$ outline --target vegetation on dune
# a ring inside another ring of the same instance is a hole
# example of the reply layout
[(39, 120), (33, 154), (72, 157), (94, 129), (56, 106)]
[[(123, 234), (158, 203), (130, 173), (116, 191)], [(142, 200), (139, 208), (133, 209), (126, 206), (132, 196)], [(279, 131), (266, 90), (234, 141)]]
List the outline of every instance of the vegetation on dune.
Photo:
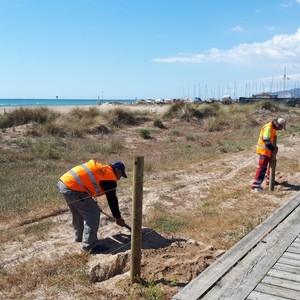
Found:
[[(273, 202), (269, 200), (251, 199), (247, 189), (239, 189), (231, 188), (236, 184), (225, 178), (220, 178), (217, 183), (205, 188), (205, 197), (190, 209), (180, 209), (188, 200), (183, 189), (203, 184), (203, 182), (194, 181), (192, 172), (197, 164), (204, 171), (206, 166), (210, 166), (208, 172), (216, 173), (229, 167), (226, 163), (220, 164), (222, 155), (253, 150), (261, 124), (284, 113), (290, 117), (289, 135), (300, 134), (300, 111), (296, 108), (287, 108), (268, 101), (250, 105), (222, 105), (218, 103), (197, 105), (181, 102), (170, 105), (164, 114), (159, 115), (155, 112), (133, 111), (120, 107), (102, 113), (98, 108), (82, 109), (75, 109), (67, 113), (57, 113), (47, 108), (22, 108), (14, 110), (0, 117), (1, 143), (0, 161), (1, 165), (0, 184), (3, 188), (0, 197), (0, 217), (4, 225), (9, 224), (11, 231), (1, 230), (0, 239), (1, 243), (16, 241), (22, 234), (35, 241), (43, 239), (55, 224), (46, 220), (37, 224), (33, 224), (22, 230), (16, 224), (27, 224), (41, 216), (50, 215), (66, 209), (66, 205), (57, 191), (56, 186), (59, 177), (69, 168), (93, 158), (107, 163), (121, 158), (127, 166), (128, 174), (132, 172), (131, 163), (134, 155), (143, 155), (145, 159), (144, 171), (145, 175), (145, 197), (151, 188), (151, 179), (160, 174), (159, 188), (167, 185), (168, 189), (159, 203), (148, 209), (144, 225), (167, 235), (186, 236), (220, 248), (228, 248), (254, 228), (275, 209)], [(38, 285), (55, 286), (64, 291), (73, 288), (75, 284), (82, 286), (82, 294), (86, 292), (85, 286), (89, 287), (91, 297), (97, 293), (84, 270), (87, 259), (85, 255), (72, 255), (49, 261), (34, 260), (20, 265), (9, 272), (0, 269), (0, 288), (7, 292), (11, 289), (12, 296), (18, 297), (27, 291), (35, 289)], [(146, 299), (168, 299), (161, 287), (148, 281), (148, 288), (143, 291), (128, 291), (128, 300), (135, 293)], [(277, 163), (284, 172), (300, 172), (300, 164), (287, 157)], [(240, 184), (247, 184), (254, 171), (246, 167), (239, 176)], [(121, 196), (124, 190), (131, 186), (130, 180), (126, 179), (119, 182), (119, 192)], [(178, 172), (184, 172), (190, 176), (189, 182), (179, 180)], [(170, 204), (178, 209), (170, 212)]]
[[(2, 186), (7, 186), (0, 202), (0, 214), (7, 219), (7, 212), (14, 212), (27, 213), (26, 204), (30, 203), (30, 210), (36, 206), (40, 209), (40, 202), (47, 208), (57, 204), (55, 185), (58, 177), (70, 165), (94, 157), (98, 157), (105, 161), (110, 161), (117, 157), (125, 156), (125, 161), (131, 158), (133, 153), (126, 153), (126, 142), (122, 142), (115, 132), (119, 126), (135, 126), (142, 125), (140, 116), (145, 113), (136, 114), (132, 111), (118, 107), (106, 113), (100, 112), (97, 108), (81, 109), (74, 109), (65, 114), (56, 113), (47, 108), (20, 108), (0, 117), (0, 125), (3, 133), (10, 134), (8, 139), (1, 137), (2, 149), (0, 156), (4, 176), (1, 177)], [(225, 106), (218, 104), (196, 106), (190, 103), (179, 102), (171, 105), (165, 114), (159, 118), (155, 115), (148, 114), (148, 119), (153, 119), (152, 127), (141, 128), (135, 133), (143, 139), (149, 141), (159, 135), (163, 134), (170, 137), (166, 144), (172, 145), (163, 159), (158, 161), (152, 160), (152, 156), (147, 151), (147, 159), (148, 169), (154, 172), (167, 166), (172, 162), (176, 161), (176, 165), (172, 164), (172, 168), (180, 168), (189, 162), (193, 162), (226, 152), (234, 152), (251, 147), (256, 139), (258, 122), (252, 112), (258, 107), (279, 112), (288, 110), (267, 101), (258, 104), (246, 106), (237, 105)], [(195, 132), (183, 132), (175, 127), (168, 128), (163, 124), (172, 118), (179, 118), (181, 124), (193, 122)], [(225, 132), (219, 137), (210, 139), (210, 132)], [(24, 169), (33, 171), (19, 181), (20, 175)], [(21, 125), (22, 134), (18, 134), (17, 129)], [(158, 150), (159, 146), (154, 146), (153, 151)], [(183, 142), (177, 142), (178, 138), (182, 138)], [(14, 185), (15, 179), (20, 184)], [(27, 189), (26, 197), (22, 196)], [(293, 130), (298, 131), (295, 125)]]

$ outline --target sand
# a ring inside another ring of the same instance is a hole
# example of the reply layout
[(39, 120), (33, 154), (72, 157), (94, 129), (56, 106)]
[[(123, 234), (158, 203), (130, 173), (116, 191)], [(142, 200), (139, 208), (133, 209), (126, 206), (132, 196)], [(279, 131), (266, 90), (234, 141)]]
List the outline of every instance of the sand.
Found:
[[(76, 108), (79, 109), (89, 110), (91, 108), (97, 108), (101, 110), (102, 111), (108, 111), (117, 108), (121, 107), (122, 108), (137, 111), (145, 111), (151, 113), (160, 113), (165, 111), (169, 106), (168, 104), (163, 104), (163, 105), (152, 103), (154, 104), (121, 104), (107, 103), (103, 103), (103, 104), (95, 106), (96, 105), (81, 105), (59, 106), (45, 106), (47, 107), (51, 110), (56, 111), (62, 113), (67, 113)], [(16, 109), (20, 108), (20, 106), (13, 106), (15, 107), (8, 106), (4, 106), (0, 108), (0, 115), (4, 115)], [(27, 107), (22, 107), (25, 108), (39, 108), (39, 106), (25, 106)]]

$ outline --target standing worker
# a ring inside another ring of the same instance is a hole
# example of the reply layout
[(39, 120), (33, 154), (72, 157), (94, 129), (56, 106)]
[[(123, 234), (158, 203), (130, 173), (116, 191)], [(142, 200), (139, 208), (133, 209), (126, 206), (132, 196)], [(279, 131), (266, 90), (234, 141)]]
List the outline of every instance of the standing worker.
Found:
[(251, 187), (251, 191), (261, 191), (262, 187), (261, 186), (266, 175), (266, 185), (269, 185), (270, 167), (270, 163), (272, 155), (276, 155), (278, 151), (278, 147), (273, 145), (277, 130), (282, 130), (282, 129), (286, 130), (286, 120), (283, 118), (278, 118), (264, 125), (261, 129), (259, 137), (257, 146), (256, 147), (256, 151), (259, 155), (259, 166), (256, 172), (254, 180)]
[(108, 250), (105, 246), (97, 244), (97, 232), (99, 228), (101, 210), (94, 198), (105, 194), (112, 214), (119, 226), (124, 226), (125, 222), (120, 213), (118, 199), (116, 195), (117, 181), (123, 177), (127, 178), (125, 171), (125, 166), (123, 162), (117, 161), (109, 165), (100, 163), (93, 159), (85, 163), (77, 166), (73, 168), (60, 177), (58, 184), (59, 191), (65, 199), (69, 207), (72, 214), (72, 222), (74, 230), (76, 242), (82, 242), (83, 249), (91, 254), (97, 254)]

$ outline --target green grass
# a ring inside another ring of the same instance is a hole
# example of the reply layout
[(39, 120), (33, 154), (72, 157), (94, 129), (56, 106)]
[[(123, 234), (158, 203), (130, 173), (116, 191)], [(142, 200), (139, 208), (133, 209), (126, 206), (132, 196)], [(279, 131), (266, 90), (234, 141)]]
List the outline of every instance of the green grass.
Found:
[(144, 129), (140, 129), (139, 132), (139, 136), (143, 139), (151, 139), (151, 131), (150, 129), (142, 128)]
[(175, 233), (189, 226), (189, 224), (188, 220), (183, 220), (180, 218), (176, 218), (176, 216), (172, 215), (165, 215), (163, 216), (159, 216), (152, 220), (156, 229), (160, 232), (164, 232), (168, 234), (173, 233)]

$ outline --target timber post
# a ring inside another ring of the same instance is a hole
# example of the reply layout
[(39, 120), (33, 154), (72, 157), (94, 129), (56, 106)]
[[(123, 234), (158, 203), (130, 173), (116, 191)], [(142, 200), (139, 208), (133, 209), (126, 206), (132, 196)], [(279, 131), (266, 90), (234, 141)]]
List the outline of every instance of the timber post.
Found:
[(143, 188), (143, 175), (144, 161), (144, 157), (135, 157), (134, 163), (133, 184), (133, 197), (132, 220), (131, 245), (131, 275), (130, 273), (131, 280), (131, 284), (136, 283), (140, 281), (141, 255), (142, 228), (142, 222)]
[[(276, 154), (274, 155), (272, 155), (270, 162), (270, 170), (269, 187), (269, 191), (274, 191), (275, 181), (276, 162)], [(277, 136), (275, 136), (274, 139), (274, 144), (273, 142), (274, 147), (277, 147)]]

